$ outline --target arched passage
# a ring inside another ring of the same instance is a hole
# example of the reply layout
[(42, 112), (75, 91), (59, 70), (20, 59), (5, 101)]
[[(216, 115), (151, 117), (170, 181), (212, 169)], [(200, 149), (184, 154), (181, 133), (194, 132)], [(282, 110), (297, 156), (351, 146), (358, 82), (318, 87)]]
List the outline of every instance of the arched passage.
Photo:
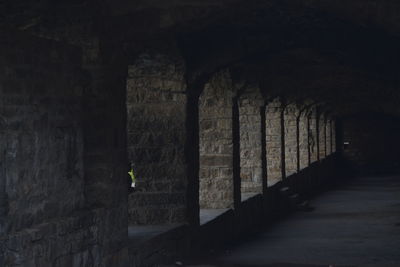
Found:
[(284, 109), (284, 130), (285, 138), (284, 136), (285, 143), (284, 141), (285, 153), (285, 160), (286, 176), (289, 176), (297, 172), (298, 156), (297, 152), (298, 146), (297, 132), (298, 128), (297, 121), (299, 110), (296, 104), (287, 104)]
[(318, 120), (318, 116), (316, 107), (312, 107), (309, 111), (307, 116), (308, 137), (309, 160), (310, 165), (315, 162), (319, 160), (319, 143)]
[(199, 200), (201, 209), (225, 209), (234, 207), (233, 156), (232, 115), (232, 108), (233, 88), (231, 79), (228, 71), (221, 71), (213, 76), (210, 81), (206, 84), (199, 101), (200, 162), (199, 187)]
[[(6, 121), (0, 116), (0, 239), (6, 234), (6, 218), (8, 211), (8, 199), (6, 189), (6, 152), (7, 142)], [(0, 258), (0, 265), (2, 262), (2, 252)]]
[(282, 151), (284, 140), (283, 135), (284, 137), (283, 126), (284, 128), (283, 117), (283, 109), (282, 104), (279, 99), (275, 99), (275, 100), (269, 103), (266, 108), (266, 145), (267, 167), (267, 172), (268, 186), (271, 186), (282, 180), (283, 175), (284, 171), (284, 151)]
[(246, 86), (246, 88), (239, 98), (240, 128), (240, 169), (241, 185), (242, 199), (246, 199), (246, 196), (262, 193), (264, 180), (267, 180), (264, 176), (262, 168), (264, 159), (262, 153), (262, 141), (263, 135), (262, 123), (261, 108), (264, 102), (258, 86), (254, 85), (255, 86)]
[(185, 157), (186, 119), (186, 92), (187, 88), (184, 76), (185, 72), (185, 67), (182, 59), (177, 56), (168, 56), (160, 54), (142, 54), (128, 67), (127, 92), (127, 110), (128, 150), (129, 170), (133, 172), (135, 185), (131, 187), (131, 180), (128, 184), (131, 188), (128, 201), (129, 224), (134, 225), (154, 225), (178, 223), (187, 221), (187, 169)]

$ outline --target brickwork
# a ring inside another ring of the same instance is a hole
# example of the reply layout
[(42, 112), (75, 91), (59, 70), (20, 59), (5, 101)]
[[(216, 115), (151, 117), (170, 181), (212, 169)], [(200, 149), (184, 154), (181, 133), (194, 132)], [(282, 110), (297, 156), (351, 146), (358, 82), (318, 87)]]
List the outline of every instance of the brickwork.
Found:
[(309, 166), (309, 162), (308, 135), (308, 120), (307, 115), (305, 111), (303, 111), (298, 118), (299, 142), (299, 169), (301, 170)]
[(309, 111), (308, 116), (308, 136), (309, 152), (310, 164), (317, 161), (319, 156), (318, 147), (318, 134), (319, 134), (317, 130), (317, 113), (315, 108), (313, 108)]
[[(6, 191), (6, 178), (1, 178), (0, 181), (0, 237), (4, 236), (6, 232), (6, 218), (8, 211), (8, 197)], [(5, 157), (6, 159), (7, 140), (6, 135), (7, 137), (7, 127), (5, 119), (0, 116), (0, 177), (7, 177), (6, 176), (6, 162)], [(2, 253), (0, 248), (0, 263), (2, 263)]]
[(332, 153), (335, 153), (337, 150), (337, 144), (336, 127), (336, 120), (333, 120), (332, 123), (332, 128), (331, 126), (332, 130)]
[(186, 83), (184, 79), (184, 65), (179, 58), (172, 58), (161, 55), (141, 55), (134, 64), (129, 66), (127, 86), (128, 144), (128, 158), (133, 167), (136, 180), (135, 190), (129, 196), (128, 207), (130, 224), (157, 224), (182, 222), (186, 220), (185, 215), (186, 192), (187, 180), (184, 150), (185, 134)]
[(241, 186), (242, 192), (253, 192), (262, 193), (262, 179), (266, 179), (266, 177), (262, 177), (262, 151), (261, 144), (262, 140), (261, 131), (261, 120), (260, 107), (263, 103), (259, 88), (255, 87), (256, 88), (248, 88), (246, 92), (239, 98), (240, 122), (240, 138), (241, 170), (240, 174), (241, 178)]
[[(10, 230), (17, 231), (33, 224), (38, 224), (49, 218), (62, 216), (84, 206), (83, 183), (83, 144), (82, 121), (80, 116), (82, 112), (82, 88), (76, 78), (79, 65), (79, 52), (70, 48), (56, 47), (53, 43), (42, 41), (33, 43), (24, 48), (24, 52), (13, 43), (1, 43), (2, 51), (8, 49), (7, 56), (2, 55), (1, 72), (1, 84), (2, 112), (6, 126), (6, 136), (2, 138), (7, 143), (5, 161), (7, 165), (6, 174), (2, 179), (7, 179), (6, 186), (9, 208), (8, 214)], [(49, 49), (37, 49), (41, 46)], [(30, 65), (26, 62), (35, 62)]]
[(326, 156), (326, 120), (324, 115), (322, 113), (319, 117), (318, 129), (319, 131), (319, 156), (320, 160), (324, 159)]
[[(7, 38), (1, 37), (0, 88), (2, 117), (1, 122), (1, 141), (8, 145), (2, 147), (2, 163), (7, 165), (2, 174), (0, 186), (2, 203), (1, 209), (3, 218), (0, 240), (1, 253), (0, 266), (72, 266), (72, 262), (80, 262), (82, 267), (85, 262), (92, 265), (100, 264), (100, 251), (95, 216), (85, 212), (83, 154), (84, 144), (82, 115), (83, 73), (80, 67), (80, 50), (53, 42), (8, 33)], [(91, 260), (89, 254), (95, 255)]]
[(284, 114), (284, 119), (285, 127), (284, 125), (285, 139), (285, 158), (286, 176), (289, 176), (297, 172), (297, 121), (298, 109), (295, 104), (291, 104), (286, 106)]
[(234, 202), (233, 173), (233, 154), (232, 131), (232, 83), (228, 72), (223, 71), (216, 74), (206, 85), (199, 101), (200, 133), (200, 208), (228, 208), (233, 206)]
[(332, 127), (331, 129), (332, 121), (329, 119), (327, 119), (326, 124), (326, 155), (328, 155), (332, 154), (332, 148), (331, 144), (332, 136)]
[(282, 113), (282, 108), (281, 104), (279, 100), (275, 100), (267, 105), (266, 114), (266, 132), (267, 170), (267, 174), (268, 186), (271, 186), (282, 179), (282, 127), (281, 123)]
[[(0, 2), (0, 267), (105, 267), (150, 266), (180, 261), (188, 251), (227, 243), (273, 221), (290, 210), (299, 208), (297, 201), (325, 188), (345, 166), (360, 172), (379, 173), (400, 172), (400, 93), (397, 75), (400, 68), (399, 9), (393, 1), (304, 1), (300, 4), (289, 1), (200, 1), (196, 0), (178, 1), (38, 1), (18, 0)], [(132, 233), (144, 225), (180, 223), (180, 230), (155, 238), (149, 243), (139, 234), (140, 241), (132, 245)], [(212, 223), (198, 228), (200, 206), (204, 208), (234, 208)], [(295, 102), (305, 100), (318, 106), (303, 116), (294, 104), (284, 108), (288, 100)], [(243, 84), (259, 84), (260, 88), (249, 88), (240, 98), (232, 81)], [(241, 191), (265, 194), (240, 202)], [(137, 186), (132, 190), (128, 174), (132, 164)], [(261, 95), (267, 98), (281, 96), (279, 100), (260, 106)], [(230, 70), (233, 76), (222, 70), (207, 81), (210, 75), (221, 69)], [(338, 118), (338, 125), (333, 117), (326, 120), (324, 112)], [(301, 199), (295, 199), (291, 193), (298, 193)], [(285, 195), (281, 187), (290, 187)], [(136, 245), (137, 254), (131, 252)]]
[[(83, 54), (83, 66), (89, 77), (86, 82), (87, 86), (84, 92), (83, 111), (85, 145), (84, 143), (85, 193), (86, 207), (91, 210), (100, 208), (100, 212), (96, 212), (95, 225), (98, 229), (98, 243), (100, 250), (98, 258), (102, 266), (124, 266), (128, 260), (128, 250), (126, 246), (128, 221), (127, 202), (128, 189), (127, 184), (127, 163), (126, 94), (127, 64), (124, 57), (119, 54), (117, 48), (113, 47), (109, 50), (103, 45), (100, 53), (99, 42), (94, 41), (95, 46), (84, 47)], [(107, 37), (107, 41), (113, 40)], [(79, 266), (80, 262), (75, 264)]]

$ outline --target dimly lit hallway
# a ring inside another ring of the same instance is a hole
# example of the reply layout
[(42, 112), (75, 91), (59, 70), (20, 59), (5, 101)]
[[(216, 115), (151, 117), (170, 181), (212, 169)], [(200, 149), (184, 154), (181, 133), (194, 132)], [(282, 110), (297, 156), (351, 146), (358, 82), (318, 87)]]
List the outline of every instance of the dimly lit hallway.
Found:
[[(376, 263), (380, 266), (392, 261), (399, 244), (400, 218), (394, 218), (400, 201), (392, 178), (367, 178), (341, 190), (325, 192), (355, 173), (400, 172), (400, 0), (394, 0), (172, 0), (84, 0), (60, 1), (6, 0), (0, 2), (0, 267), (151, 267), (189, 265), (188, 257), (213, 250), (212, 256), (193, 263), (197, 266), (210, 259), (209, 265), (280, 266), (275, 262), (300, 264)], [(307, 200), (317, 196), (310, 204), (316, 209), (308, 213)], [(236, 249), (218, 250), (234, 244), (242, 245)]]
[(311, 212), (298, 212), (262, 233), (256, 238), (231, 249), (209, 261), (200, 263), (205, 265), (222, 266), (299, 266), (306, 265), (326, 266), (330, 264), (334, 266), (400, 266), (400, 176), (389, 176), (387, 177), (367, 177), (359, 178), (336, 190), (326, 193), (311, 201), (311, 205), (316, 209)]

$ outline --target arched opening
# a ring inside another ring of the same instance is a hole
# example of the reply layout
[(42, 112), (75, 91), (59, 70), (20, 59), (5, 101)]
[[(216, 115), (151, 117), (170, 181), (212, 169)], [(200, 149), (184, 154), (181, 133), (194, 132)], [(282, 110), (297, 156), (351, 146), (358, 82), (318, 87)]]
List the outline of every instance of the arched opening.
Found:
[(263, 192), (263, 183), (267, 180), (263, 172), (263, 159), (262, 148), (263, 138), (262, 134), (266, 132), (262, 130), (263, 124), (261, 120), (263, 119), (260, 112), (264, 102), (258, 86), (255, 85), (251, 86), (247, 86), (244, 92), (240, 96), (238, 100), (239, 104), (240, 130), (240, 169), (241, 191), (241, 197), (242, 201)]
[(229, 209), (233, 208), (235, 203), (234, 196), (233, 161), (232, 109), (233, 105), (232, 100), (233, 96), (232, 87), (232, 82), (228, 71), (221, 71), (214, 75), (205, 86), (199, 100), (199, 140), (200, 154), (199, 187), (200, 219), (203, 224), (204, 223)]
[(128, 68), (127, 91), (127, 139), (128, 163), (126, 176), (129, 189), (128, 204), (128, 218), (130, 226), (136, 226), (132, 230), (132, 236), (138, 231), (147, 231), (145, 227), (140, 228), (137, 226), (161, 226), (158, 228), (153, 227), (148, 231), (162, 230), (183, 222), (187, 222), (187, 167), (185, 157), (185, 147), (186, 131), (185, 126), (186, 114), (186, 84), (184, 76), (185, 67), (183, 61), (178, 57), (168, 56), (160, 54), (142, 54)]
[(266, 145), (267, 167), (267, 176), (268, 186), (272, 186), (283, 179), (285, 171), (284, 160), (284, 133), (283, 108), (282, 104), (279, 99), (275, 99), (275, 100), (269, 103), (266, 108)]
[(286, 173), (285, 171), (287, 177), (297, 172), (298, 162), (298, 156), (297, 151), (298, 147), (297, 142), (298, 142), (297, 135), (297, 119), (299, 111), (296, 104), (287, 104), (284, 109), (284, 130), (285, 138), (284, 136), (285, 143), (284, 141), (285, 153), (285, 163)]

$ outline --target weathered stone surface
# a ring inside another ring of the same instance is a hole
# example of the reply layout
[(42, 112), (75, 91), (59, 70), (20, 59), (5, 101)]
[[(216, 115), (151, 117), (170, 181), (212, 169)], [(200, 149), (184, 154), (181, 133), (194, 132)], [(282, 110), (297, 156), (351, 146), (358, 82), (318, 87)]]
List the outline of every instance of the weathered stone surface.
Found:
[(324, 114), (320, 114), (319, 119), (318, 127), (319, 133), (319, 159), (321, 160), (325, 158), (326, 156), (326, 139), (327, 133), (326, 122), (326, 118)]
[(233, 151), (232, 128), (232, 93), (233, 87), (229, 72), (225, 71), (221, 71), (213, 76), (211, 80), (206, 85), (199, 101), (200, 133), (200, 208), (229, 208), (233, 206), (234, 202), (233, 177)]
[(297, 172), (297, 117), (299, 113), (298, 107), (294, 104), (290, 104), (285, 107), (284, 114), (284, 127), (285, 139), (284, 137), (285, 143), (285, 158), (286, 176), (289, 176)]
[[(2, 110), (1, 135), (2, 144), (7, 144), (1, 147), (2, 166), (1, 177), (5, 184), (1, 183), (1, 199), (6, 199), (6, 207), (2, 206), (0, 240), (1, 253), (0, 265), (5, 266), (93, 266), (101, 263), (97, 227), (93, 214), (78, 211), (83, 210), (85, 204), (84, 191), (83, 148), (84, 148), (82, 110), (83, 92), (82, 81), (83, 73), (80, 67), (80, 50), (50, 41), (29, 38), (19, 34), (11, 35), (1, 41), (1, 57), (4, 61), (0, 66), (1, 72), (0, 81), (1, 109)], [(6, 214), (6, 223), (3, 221)]]
[(282, 120), (282, 106), (280, 100), (275, 100), (267, 105), (266, 114), (266, 130), (267, 162), (267, 173), (268, 187), (273, 185), (282, 179)]
[(326, 121), (326, 155), (328, 155), (332, 154), (332, 141), (331, 143), (332, 137), (332, 122), (330, 118), (329, 117)]
[[(84, 130), (84, 160), (85, 176), (84, 180), (85, 206), (89, 211), (101, 207), (101, 212), (95, 210), (96, 216), (96, 224), (98, 228), (101, 266), (123, 266), (127, 264), (128, 258), (128, 251), (126, 245), (127, 237), (126, 233), (128, 225), (127, 198), (128, 191), (127, 182), (127, 156), (126, 103), (126, 93), (127, 63), (115, 47), (107, 49), (103, 43), (93, 42), (83, 45), (83, 67), (88, 77), (85, 81), (83, 108)], [(102, 46), (100, 54), (100, 46)]]
[(308, 142), (309, 138), (308, 133), (309, 135), (308, 126), (308, 119), (306, 110), (302, 110), (304, 111), (299, 115), (298, 120), (299, 140), (299, 163), (298, 161), (299, 170), (301, 170), (309, 166), (309, 151)]
[(337, 150), (337, 139), (336, 126), (336, 122), (337, 124), (336, 120), (333, 120), (332, 123), (332, 141), (331, 139), (332, 143), (332, 153), (335, 153)]
[[(19, 46), (5, 42), (0, 43), (2, 51), (7, 53), (0, 56), (6, 60), (1, 66), (0, 89), (2, 101), (3, 118), (6, 131), (2, 131), (2, 141), (6, 143), (4, 161), (6, 163), (5, 176), (0, 179), (6, 179), (6, 192), (8, 200), (8, 221), (11, 231), (17, 231), (34, 224), (38, 224), (49, 218), (60, 217), (84, 206), (83, 183), (83, 155), (82, 108), (82, 95), (83, 89), (79, 80), (79, 66), (80, 62), (79, 51), (66, 47), (61, 46), (49, 41), (25, 40), (21, 37), (15, 37), (20, 41), (31, 42)], [(38, 49), (44, 46), (48, 49)]]
[(318, 146), (318, 138), (319, 134), (317, 126), (317, 120), (318, 120), (316, 108), (312, 108), (309, 112), (308, 117), (308, 141), (310, 157), (310, 165), (314, 162), (318, 161), (319, 157)]
[(136, 187), (129, 197), (129, 223), (134, 224), (157, 224), (182, 222), (186, 220), (185, 216), (187, 176), (184, 149), (186, 134), (185, 130), (186, 84), (184, 75), (185, 67), (181, 58), (159, 55), (142, 54), (135, 63), (129, 66), (127, 86), (128, 140), (128, 157), (136, 178)]
[(239, 99), (240, 125), (240, 164), (241, 169), (240, 173), (241, 179), (241, 190), (243, 193), (250, 192), (261, 193), (262, 191), (263, 179), (267, 178), (262, 176), (262, 156), (261, 145), (262, 139), (261, 132), (261, 120), (260, 107), (263, 103), (263, 99), (258, 87), (249, 87)]

